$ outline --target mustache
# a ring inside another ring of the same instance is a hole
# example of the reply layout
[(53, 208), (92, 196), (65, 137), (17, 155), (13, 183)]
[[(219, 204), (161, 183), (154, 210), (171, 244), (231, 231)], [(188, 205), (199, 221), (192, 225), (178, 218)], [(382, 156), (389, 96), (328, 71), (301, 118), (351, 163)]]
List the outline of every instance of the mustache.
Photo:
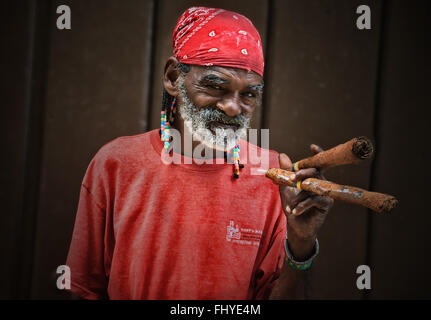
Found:
[(209, 122), (220, 122), (231, 125), (235, 125), (239, 127), (246, 125), (249, 119), (250, 118), (242, 114), (237, 115), (234, 117), (230, 117), (224, 113), (224, 112), (217, 108), (207, 108), (199, 110), (199, 112), (204, 120), (208, 123)]

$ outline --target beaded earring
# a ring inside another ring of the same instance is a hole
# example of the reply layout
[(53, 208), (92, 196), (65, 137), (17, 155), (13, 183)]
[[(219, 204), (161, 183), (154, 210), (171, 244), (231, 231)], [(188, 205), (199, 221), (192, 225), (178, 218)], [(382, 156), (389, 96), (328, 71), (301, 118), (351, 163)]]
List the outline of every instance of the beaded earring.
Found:
[(161, 112), (161, 141), (164, 142), (164, 147), (166, 151), (169, 147), (170, 141), (170, 135), (169, 131), (170, 127), (170, 124), (167, 118), (168, 114), (173, 117), (173, 115), (175, 107), (176, 97), (174, 97), (169, 111), (165, 112), (163, 109)]
[(238, 144), (236, 144), (234, 148), (233, 154), (234, 164), (234, 176), (235, 178), (239, 178), (239, 154), (240, 148)]
[[(244, 165), (240, 163), (240, 160), (239, 155), (240, 149), (239, 144), (236, 144), (233, 149), (233, 171), (234, 169), (233, 177), (236, 179), (240, 178), (239, 177), (240, 169), (244, 168)], [(227, 161), (228, 151), (227, 151), (225, 151), (225, 157)]]

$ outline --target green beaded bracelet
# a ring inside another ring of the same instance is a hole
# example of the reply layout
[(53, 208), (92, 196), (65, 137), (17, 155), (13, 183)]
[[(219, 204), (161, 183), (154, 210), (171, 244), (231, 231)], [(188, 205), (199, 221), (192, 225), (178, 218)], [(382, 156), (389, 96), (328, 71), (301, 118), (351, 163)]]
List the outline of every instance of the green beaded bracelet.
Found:
[(286, 256), (285, 258), (287, 265), (293, 269), (302, 271), (310, 268), (313, 260), (317, 255), (319, 252), (319, 243), (316, 237), (316, 241), (314, 247), (314, 252), (312, 256), (307, 260), (302, 262), (295, 261), (293, 257), (293, 256), (289, 250), (288, 245), (288, 239), (287, 234), (286, 232), (285, 249)]

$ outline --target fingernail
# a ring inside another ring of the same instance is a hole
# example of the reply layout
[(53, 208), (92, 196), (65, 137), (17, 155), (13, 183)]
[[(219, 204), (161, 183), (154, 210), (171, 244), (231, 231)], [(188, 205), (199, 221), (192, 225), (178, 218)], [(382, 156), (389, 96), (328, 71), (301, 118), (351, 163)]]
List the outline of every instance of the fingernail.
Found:
[(286, 212), (289, 214), (291, 214), (291, 210), (289, 206), (286, 207)]
[(296, 175), (294, 174), (293, 173), (290, 177), (291, 180), (295, 180), (296, 179)]
[(293, 215), (296, 215), (297, 211), (295, 208), (292, 212)]

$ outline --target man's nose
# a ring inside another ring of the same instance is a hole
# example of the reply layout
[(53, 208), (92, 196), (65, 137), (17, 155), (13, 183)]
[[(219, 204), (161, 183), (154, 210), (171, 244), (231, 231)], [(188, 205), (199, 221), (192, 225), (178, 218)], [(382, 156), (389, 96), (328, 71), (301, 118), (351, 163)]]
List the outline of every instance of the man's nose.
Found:
[(235, 96), (233, 96), (217, 103), (216, 106), (223, 111), (230, 117), (234, 117), (238, 115), (242, 112), (240, 104), (239, 97)]

